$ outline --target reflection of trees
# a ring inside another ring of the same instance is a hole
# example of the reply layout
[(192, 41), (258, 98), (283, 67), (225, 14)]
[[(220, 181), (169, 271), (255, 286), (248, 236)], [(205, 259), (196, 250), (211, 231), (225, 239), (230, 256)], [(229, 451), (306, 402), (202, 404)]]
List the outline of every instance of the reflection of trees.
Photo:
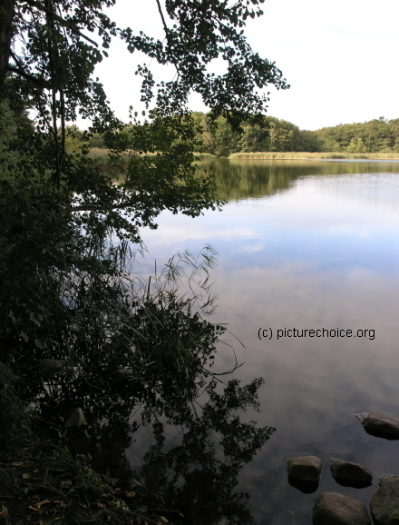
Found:
[[(89, 453), (94, 456), (96, 468), (121, 480), (128, 479), (130, 469), (124, 453), (129, 446), (132, 453), (138, 454), (131, 442), (142, 427), (152, 426), (154, 444), (145, 452), (143, 465), (135, 473), (135, 478), (140, 480), (141, 487), (136, 490), (135, 507), (147, 508), (149, 513), (166, 516), (174, 523), (179, 523), (180, 517), (184, 516), (183, 523), (215, 523), (226, 516), (232, 523), (249, 523), (253, 521), (246, 506), (247, 494), (234, 492), (240, 470), (268, 440), (274, 429), (269, 427), (258, 428), (255, 422), (241, 422), (239, 413), (249, 407), (258, 409), (257, 392), (263, 381), (257, 378), (247, 385), (241, 387), (238, 380), (230, 380), (225, 385), (211, 375), (198, 373), (198, 377), (189, 379), (169, 377), (164, 385), (148, 376), (146, 384), (134, 385), (134, 396), (128, 376), (114, 385), (113, 394), (118, 401), (113, 403), (104, 403), (104, 392), (93, 391), (74, 403), (84, 404), (88, 426), (68, 429), (67, 436), (70, 449), (78, 453)], [(59, 403), (50, 397), (42, 405), (42, 414), (47, 424), (60, 409)], [(136, 406), (141, 407), (139, 421), (131, 421), (131, 411)], [(165, 432), (174, 436), (172, 448), (166, 442)], [(193, 392), (186, 389), (186, 383), (193, 380), (196, 387)]]
[[(25, 398), (34, 399), (40, 419), (40, 435), (67, 442), (71, 452), (92, 454), (95, 468), (122, 480), (128, 480), (130, 470), (125, 453), (141, 428), (152, 426), (155, 443), (147, 450), (142, 468), (137, 473), (142, 485), (133, 501), (134, 508), (146, 507), (149, 513), (160, 514), (177, 509), (191, 523), (209, 523), (225, 516), (239, 519), (241, 523), (250, 521), (245, 495), (233, 493), (239, 471), (268, 439), (274, 429), (256, 427), (256, 423), (240, 421), (239, 412), (248, 407), (257, 408), (257, 392), (263, 380), (257, 379), (242, 388), (237, 380), (230, 380), (225, 385), (213, 367), (216, 344), (225, 329), (206, 320), (200, 315), (201, 305), (209, 308), (208, 289), (201, 276), (213, 262), (212, 253), (208, 250), (202, 259), (192, 260), (186, 252), (181, 259), (194, 269), (188, 276), (188, 287), (193, 293), (191, 297), (178, 295), (179, 282), (171, 278), (183, 270), (183, 264), (169, 262), (169, 273), (149, 281), (140, 293), (119, 280), (113, 295), (112, 280), (108, 282), (109, 288), (104, 290), (104, 281), (76, 282), (72, 291), (74, 308), (68, 329), (58, 341), (58, 347), (38, 349), (31, 357), (18, 363), (18, 375), (26, 380)], [(65, 422), (78, 408), (83, 410), (87, 424), (65, 428)], [(165, 446), (165, 431), (170, 432), (174, 426), (181, 440), (171, 448)], [(139, 411), (139, 421), (132, 421), (133, 411)]]
[(247, 497), (244, 493), (234, 493), (238, 474), (243, 465), (252, 459), (257, 450), (262, 446), (273, 432), (272, 428), (257, 428), (254, 422), (246, 423), (241, 422), (236, 412), (251, 405), (256, 407), (256, 396), (261, 380), (257, 379), (245, 387), (240, 387), (238, 381), (234, 380), (228, 382), (221, 394), (217, 390), (217, 382), (213, 379), (206, 389), (208, 400), (199, 410), (202, 414), (198, 415), (193, 404), (190, 409), (182, 397), (173, 408), (173, 413), (168, 419), (168, 423), (177, 424), (180, 428), (180, 442), (168, 450), (165, 446), (164, 424), (159, 420), (153, 423), (154, 445), (150, 447), (146, 454), (142, 473), (147, 492), (152, 497), (145, 503), (155, 505), (159, 509), (175, 509), (181, 513), (189, 523), (215, 523), (224, 517), (235, 519), (240, 523), (249, 523), (252, 519), (245, 505)]
[(260, 160), (236, 159), (232, 160), (222, 159), (212, 159), (201, 163), (206, 169), (215, 171), (218, 188), (218, 197), (226, 201), (248, 198), (258, 198), (289, 189), (298, 178), (308, 176), (327, 176), (349, 174), (368, 173), (377, 171), (392, 172), (399, 172), (399, 166), (391, 163), (380, 164), (376, 163), (356, 162), (298, 161)]

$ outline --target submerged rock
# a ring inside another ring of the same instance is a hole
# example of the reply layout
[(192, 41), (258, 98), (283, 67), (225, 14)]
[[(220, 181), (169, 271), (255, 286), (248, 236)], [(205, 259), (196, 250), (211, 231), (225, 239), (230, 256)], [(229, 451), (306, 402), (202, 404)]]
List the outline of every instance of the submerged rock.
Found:
[(369, 486), (372, 484), (373, 474), (370, 470), (363, 466), (358, 464), (345, 461), (333, 458), (330, 461), (330, 468), (334, 479), (340, 484), (344, 486), (348, 486), (357, 488), (361, 488)]
[(365, 506), (359, 501), (335, 492), (327, 492), (320, 495), (316, 501), (313, 510), (313, 525), (371, 525), (371, 521)]
[(372, 497), (370, 506), (373, 519), (376, 525), (393, 525), (399, 523), (399, 476), (390, 474), (381, 475), (377, 489), (377, 490)]
[(357, 414), (355, 416), (361, 423), (367, 432), (374, 436), (392, 440), (399, 439), (399, 419), (389, 414), (382, 412), (376, 411), (366, 414)]
[(300, 457), (293, 458), (287, 461), (288, 474), (290, 478), (307, 482), (318, 482), (322, 466), (321, 460), (315, 456), (302, 456)]

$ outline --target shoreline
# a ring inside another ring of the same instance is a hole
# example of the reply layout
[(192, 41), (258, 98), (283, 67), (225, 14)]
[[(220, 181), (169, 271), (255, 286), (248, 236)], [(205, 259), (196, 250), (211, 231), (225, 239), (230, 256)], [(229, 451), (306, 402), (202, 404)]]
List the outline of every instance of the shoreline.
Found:
[[(260, 160), (399, 160), (399, 152), (383, 153), (364, 153), (332, 152), (239, 152), (233, 153), (226, 157), (214, 155), (210, 153), (200, 152), (194, 152), (194, 155), (206, 159), (212, 159), (225, 158), (231, 160), (239, 159)], [(111, 150), (104, 148), (91, 148), (89, 155), (93, 160), (107, 157)], [(120, 153), (124, 156), (134, 153), (132, 150), (126, 150)], [(145, 155), (155, 155), (155, 153), (148, 153)]]
[(227, 158), (231, 160), (236, 159), (261, 160), (399, 160), (399, 153), (394, 152), (390, 153), (371, 153), (365, 154), (342, 152), (253, 152), (240, 152), (231, 154)]

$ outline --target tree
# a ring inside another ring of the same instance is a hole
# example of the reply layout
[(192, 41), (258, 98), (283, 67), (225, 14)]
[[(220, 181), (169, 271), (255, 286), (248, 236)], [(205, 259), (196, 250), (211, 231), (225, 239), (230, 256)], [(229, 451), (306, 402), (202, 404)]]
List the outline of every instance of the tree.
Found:
[[(233, 126), (265, 109), (267, 97), (257, 92), (269, 83), (283, 89), (288, 87), (276, 65), (253, 52), (242, 33), (247, 18), (261, 15), (260, 0), (230, 4), (224, 1), (156, 0), (165, 33), (164, 41), (118, 26), (103, 12), (114, 0), (9, 0), (2, 4), (0, 43), (0, 126), (3, 131), (0, 140), (0, 218), (2, 223), (0, 265), (1, 288), (0, 293), (0, 340), (3, 361), (18, 376), (18, 397), (28, 406), (34, 401), (48, 432), (65, 435), (63, 424), (70, 411), (83, 406), (89, 423), (88, 438), (95, 442), (102, 426), (113, 417), (127, 425), (133, 405), (145, 404), (146, 410), (160, 417), (184, 397), (180, 411), (195, 417), (195, 400), (198, 393), (216, 373), (210, 370), (216, 342), (224, 329), (205, 320), (196, 310), (202, 311), (210, 303), (194, 290), (192, 298), (179, 296), (176, 283), (184, 272), (180, 264), (170, 263), (168, 276), (139, 285), (128, 269), (129, 257), (141, 241), (140, 226), (156, 227), (156, 217), (165, 209), (197, 216), (203, 209), (217, 206), (213, 178), (195, 171), (193, 151), (198, 150), (197, 133), (186, 104), (190, 91), (199, 92), (211, 110), (211, 121), (223, 115)], [(123, 38), (131, 52), (139, 51), (163, 64), (174, 64), (177, 77), (170, 82), (156, 82), (148, 66), (142, 63), (137, 71), (142, 77), (142, 99), (149, 109), (143, 123), (135, 115), (130, 126), (124, 129), (113, 115), (100, 82), (92, 76), (96, 64), (107, 56), (107, 49), (112, 38)], [(135, 151), (128, 156), (127, 168), (120, 182), (98, 169), (87, 154), (86, 140), (78, 152), (67, 151), (67, 121), (74, 121), (78, 114), (91, 119), (94, 132), (102, 132), (107, 145), (113, 149), (111, 160), (120, 168), (120, 152), (128, 145)], [(213, 263), (212, 253), (206, 249), (198, 260), (183, 253), (182, 260), (195, 270), (187, 278), (192, 289), (195, 282), (200, 293), (206, 285), (207, 270)], [(227, 63), (225, 72), (217, 76), (208, 72), (208, 65), (219, 56)], [(266, 439), (267, 433), (254, 432), (256, 448)], [(25, 111), (34, 109), (38, 117), (32, 125)], [(196, 280), (205, 273), (204, 281)]]
[[(63, 0), (15, 0), (4, 6), (5, 19), (0, 61), (2, 65), (0, 83), (2, 90), (7, 71), (12, 73), (23, 93), (31, 97), (42, 118), (41, 123), (49, 128), (54, 136), (58, 155), (55, 161), (62, 162), (65, 119), (73, 121), (78, 110), (82, 116), (91, 117), (97, 127), (114, 122), (101, 84), (91, 77), (96, 64), (102, 60), (113, 36), (123, 38), (131, 52), (139, 51), (163, 64), (174, 64), (178, 78), (170, 82), (161, 82), (156, 86), (152, 73), (146, 65), (139, 66), (137, 73), (143, 77), (142, 100), (149, 104), (154, 96), (154, 87), (158, 87), (157, 108), (167, 114), (184, 111), (190, 90), (198, 91), (215, 116), (224, 112), (230, 121), (237, 123), (246, 115), (260, 112), (266, 108), (267, 96), (258, 93), (256, 88), (263, 88), (269, 83), (284, 89), (288, 86), (274, 63), (264, 59), (252, 51), (243, 34), (246, 19), (262, 15), (259, 5), (263, 0), (254, 0), (248, 5), (238, 2), (232, 5), (216, 0), (201, 2), (166, 0), (164, 6), (156, 0), (165, 33), (165, 41), (155, 40), (141, 32), (136, 34), (129, 28), (118, 28), (102, 10), (113, 4), (115, 0), (76, 0), (68, 3)], [(226, 62), (226, 72), (218, 76), (208, 73), (207, 67), (218, 56)], [(101, 44), (87, 36), (87, 32), (97, 34)], [(61, 118), (61, 133), (57, 129), (57, 118)], [(18, 53), (13, 45), (19, 39)]]
[(352, 138), (348, 146), (347, 147), (347, 151), (353, 153), (362, 153), (366, 152), (366, 148), (361, 137), (356, 138), (358, 139)]

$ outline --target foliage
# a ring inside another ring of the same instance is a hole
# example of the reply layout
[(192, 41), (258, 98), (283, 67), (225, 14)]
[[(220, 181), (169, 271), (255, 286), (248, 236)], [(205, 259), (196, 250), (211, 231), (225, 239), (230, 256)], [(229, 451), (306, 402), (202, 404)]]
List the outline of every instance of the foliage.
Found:
[(232, 128), (227, 119), (220, 115), (217, 120), (218, 126), (215, 130), (207, 122), (206, 115), (195, 111), (193, 118), (203, 128), (197, 137), (203, 141), (203, 151), (225, 157), (238, 152), (336, 152), (359, 153), (399, 152), (399, 130), (398, 119), (388, 121), (382, 118), (359, 124), (344, 124), (315, 131), (301, 130), (290, 122), (269, 116), (264, 118), (262, 122), (245, 121), (242, 125), (241, 134)]
[(223, 116), (217, 117), (217, 127), (213, 128), (207, 124), (206, 116), (196, 111), (193, 115), (194, 120), (202, 126), (201, 138), (203, 142), (203, 150), (216, 155), (225, 157), (237, 152), (258, 152), (281, 151), (316, 151), (320, 150), (320, 144), (314, 132), (303, 131), (290, 122), (272, 117), (264, 117), (256, 122), (250, 119), (243, 122), (240, 133), (229, 124), (228, 119)]
[[(231, 4), (215, 0), (204, 3), (179, 0), (156, 1), (165, 33), (163, 41), (116, 26), (104, 11), (114, 0), (8, 0), (1, 5), (0, 72), (0, 220), (3, 226), (0, 238), (0, 333), (1, 359), (18, 378), (18, 387), (2, 389), (2, 407), (10, 397), (19, 416), (30, 405), (36, 412), (33, 429), (42, 441), (46, 438), (67, 444), (74, 453), (93, 452), (95, 465), (123, 470), (127, 467), (124, 453), (137, 426), (165, 418), (184, 429), (192, 441), (197, 431), (211, 436), (213, 424), (231, 464), (228, 471), (212, 454), (205, 454), (203, 473), (210, 473), (216, 463), (218, 472), (210, 475), (220, 486), (227, 473), (227, 489), (221, 492), (222, 500), (235, 499), (231, 492), (238, 470), (266, 440), (272, 430), (241, 423), (235, 412), (254, 403), (260, 380), (241, 388), (236, 382), (228, 383), (224, 396), (216, 392), (218, 372), (212, 368), (216, 345), (224, 329), (206, 320), (203, 313), (212, 305), (207, 295), (208, 273), (215, 259), (208, 246), (198, 260), (185, 253), (167, 265), (169, 270), (143, 283), (136, 279), (133, 265), (135, 253), (141, 248), (141, 226), (156, 228), (156, 217), (165, 209), (195, 217), (204, 209), (218, 207), (213, 177), (196, 169), (193, 152), (200, 148), (198, 126), (186, 106), (190, 91), (199, 92), (212, 111), (206, 125), (214, 131), (213, 123), (223, 115), (234, 128), (254, 114), (259, 122), (268, 98), (258, 92), (269, 83), (283, 89), (288, 87), (276, 65), (253, 52), (242, 33), (246, 18), (259, 16), (261, 0)], [(131, 52), (143, 52), (148, 59), (175, 65), (177, 76), (172, 82), (155, 82), (147, 64), (139, 65), (137, 73), (142, 76), (142, 100), (148, 106), (142, 122), (136, 113), (125, 127), (113, 116), (100, 81), (93, 77), (94, 68), (106, 55), (112, 37), (123, 38)], [(92, 469), (78, 464), (74, 481), (81, 487), (102, 489), (102, 482)], [(110, 148), (109, 171), (101, 170), (88, 152), (93, 143)], [(92, 121), (92, 133), (82, 133), (72, 125), (78, 114)], [(68, 420), (79, 409), (83, 409), (87, 426), (70, 427)], [(227, 64), (221, 75), (212, 75), (207, 69), (218, 56)], [(197, 397), (205, 390), (210, 402), (197, 414)], [(132, 409), (141, 407), (141, 423), (131, 423)], [(6, 429), (13, 429), (10, 412), (2, 410)], [(192, 473), (187, 464), (180, 472), (188, 484)], [(186, 274), (186, 293), (179, 291), (177, 285)], [(220, 130), (217, 147), (223, 152), (225, 137)], [(88, 497), (81, 489), (76, 498)]]
[(399, 119), (386, 120), (382, 117), (368, 122), (353, 124), (343, 124), (334, 127), (324, 128), (315, 132), (321, 143), (321, 147), (320, 151), (342, 151), (363, 153), (388, 152), (399, 152)]
[[(255, 91), (269, 82), (283, 89), (287, 86), (276, 66), (252, 51), (242, 33), (246, 18), (261, 15), (258, 0), (246, 5), (212, 1), (206, 4), (166, 0), (164, 8), (157, 2), (166, 37), (164, 41), (156, 41), (141, 32), (136, 34), (129, 28), (118, 28), (102, 10), (114, 3), (110, 0), (51, 1), (46, 4), (32, 0), (13, 0), (2, 7), (5, 13), (0, 58), (1, 128), (8, 131), (1, 137), (0, 216), (5, 226), (0, 241), (3, 248), (0, 263), (3, 282), (7, 282), (0, 295), (2, 312), (1, 335), (6, 361), (32, 367), (33, 378), (41, 377), (36, 360), (51, 358), (71, 360), (71, 353), (93, 356), (87, 360), (99, 361), (113, 343), (111, 320), (124, 315), (125, 281), (124, 265), (129, 241), (140, 243), (140, 227), (156, 227), (155, 219), (164, 208), (197, 217), (204, 208), (215, 208), (215, 185), (211, 177), (197, 172), (193, 160), (197, 142), (196, 127), (185, 106), (190, 90), (200, 92), (212, 110), (212, 119), (224, 112), (228, 121), (235, 125), (249, 113), (260, 112), (268, 99)], [(178, 75), (176, 82), (155, 84), (147, 66), (139, 66), (138, 72), (143, 78), (142, 99), (149, 105), (155, 96), (156, 106), (142, 123), (135, 118), (129, 127), (122, 128), (113, 116), (100, 83), (92, 78), (95, 65), (102, 60), (113, 37), (121, 37), (132, 51), (139, 51), (163, 64), (175, 64)], [(74, 127), (66, 128), (66, 121), (74, 119), (78, 113), (92, 119), (94, 129), (103, 132), (103, 141), (114, 150), (109, 160), (116, 173), (127, 165), (126, 171), (118, 182), (99, 168), (88, 155), (89, 136), (83, 135)], [(227, 72), (217, 77), (207, 72), (207, 67), (218, 55), (226, 62)], [(38, 115), (36, 130), (26, 116), (26, 109), (34, 109)], [(185, 310), (188, 304), (171, 302), (170, 316), (175, 309)], [(93, 334), (78, 334), (85, 322), (93, 327)], [(119, 154), (128, 145), (135, 151), (122, 160)], [(102, 44), (87, 36), (86, 32), (97, 34)], [(133, 322), (143, 323), (138, 309)], [(167, 306), (157, 304), (157, 316)]]

